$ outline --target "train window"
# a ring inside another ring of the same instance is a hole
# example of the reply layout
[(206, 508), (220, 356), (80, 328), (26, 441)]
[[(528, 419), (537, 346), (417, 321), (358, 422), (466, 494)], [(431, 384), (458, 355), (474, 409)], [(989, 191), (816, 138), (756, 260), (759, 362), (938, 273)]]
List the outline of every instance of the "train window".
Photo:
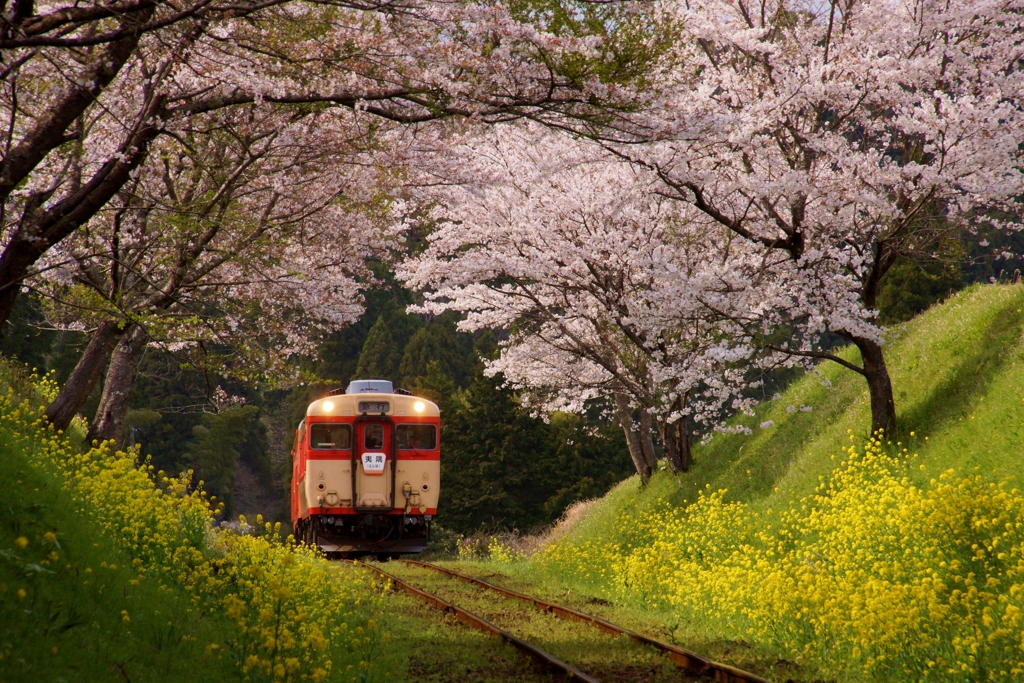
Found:
[(312, 449), (335, 450), (347, 450), (351, 448), (351, 424), (329, 424), (319, 423), (310, 425), (310, 445)]
[(423, 424), (402, 424), (396, 426), (396, 445), (399, 450), (434, 450), (437, 446), (437, 434), (435, 425)]
[(364, 428), (364, 448), (368, 450), (381, 450), (384, 446), (384, 425), (379, 423), (367, 423)]

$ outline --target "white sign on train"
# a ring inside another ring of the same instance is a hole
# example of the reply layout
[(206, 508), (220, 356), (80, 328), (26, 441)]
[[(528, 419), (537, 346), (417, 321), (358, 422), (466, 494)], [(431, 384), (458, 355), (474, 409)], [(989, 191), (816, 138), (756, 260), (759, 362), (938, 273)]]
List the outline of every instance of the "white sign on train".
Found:
[(386, 454), (382, 452), (364, 452), (361, 456), (362, 463), (364, 472), (378, 474), (383, 473), (386, 462)]

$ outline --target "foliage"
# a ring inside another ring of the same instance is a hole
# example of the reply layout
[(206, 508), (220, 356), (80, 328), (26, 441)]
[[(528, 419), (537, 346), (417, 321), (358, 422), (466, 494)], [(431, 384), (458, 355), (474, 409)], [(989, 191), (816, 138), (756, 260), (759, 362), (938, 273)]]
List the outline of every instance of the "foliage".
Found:
[[(468, 314), (462, 328), (508, 330), (508, 350), (493, 368), (547, 402), (574, 408), (586, 397), (623, 388), (639, 406), (658, 407), (673, 424), (682, 415), (718, 421), (754, 373), (742, 374), (730, 363), (793, 364), (828, 357), (865, 376), (872, 392), (874, 428), (895, 426), (895, 397), (886, 366), (878, 313), (880, 285), (896, 262), (953, 264), (962, 258), (961, 242), (986, 229), (1005, 237), (1019, 229), (1021, 173), (1021, 17), (1017, 4), (964, 0), (925, 10), (918, 3), (894, 7), (884, 0), (814, 5), (775, 0), (755, 6), (736, 0), (662, 1), (650, 9), (674, 37), (670, 49), (655, 54), (647, 100), (611, 129), (578, 128), (594, 145), (520, 125), (496, 128), (453, 148), (455, 159), (429, 160), (420, 183), (440, 225), (427, 250), (406, 263), (409, 284), (426, 292), (428, 310), (456, 309)], [(837, 335), (859, 346), (863, 362), (839, 358), (822, 346)]]
[[(584, 412), (590, 399), (624, 395), (632, 406), (656, 413), (668, 424), (683, 420), (715, 423), (723, 407), (742, 405), (739, 393), (745, 378), (739, 364), (753, 354), (743, 326), (729, 320), (731, 291), (744, 285), (735, 275), (749, 265), (741, 250), (730, 251), (728, 236), (681, 220), (677, 203), (664, 197), (657, 178), (583, 145), (535, 127), (498, 130), (485, 139), (470, 139), (449, 152), (449, 181), (432, 217), (440, 223), (424, 252), (406, 260), (397, 271), (410, 287), (423, 291), (425, 302), (417, 310), (431, 312), (456, 311), (465, 316), (459, 328), (467, 331), (502, 330), (501, 356), (488, 361), (489, 372), (501, 372), (535, 409)], [(721, 260), (707, 257), (718, 249), (728, 252)]]
[[(444, 146), (445, 131), (428, 123), (462, 116), (488, 122), (526, 115), (592, 118), (605, 110), (605, 102), (628, 108), (633, 98), (624, 85), (603, 83), (607, 70), (598, 66), (637, 58), (626, 51), (606, 52), (587, 23), (555, 35), (518, 20), (509, 8), (498, 4), (419, 2), (403, 8), (291, 1), (239, 3), (226, 13), (200, 1), (178, 7), (128, 0), (114, 13), (97, 3), (21, 4), (11, 12), (0, 40), (11, 67), (3, 72), (0, 108), (6, 121), (0, 179), (5, 257), (0, 263), (0, 321), (6, 320), (21, 287), (8, 287), (47, 269), (37, 262), (64, 239), (81, 231), (116, 198), (131, 222), (137, 183), (174, 183), (178, 178), (176, 141), (188, 141), (201, 150), (237, 120), (246, 130), (225, 135), (261, 145), (285, 140), (284, 156), (303, 148), (311, 153), (283, 164), (296, 174), (327, 172), (311, 185), (275, 178), (270, 194), (299, 190), (299, 194), (328, 199), (288, 212), (296, 224), (334, 210), (346, 202), (378, 199), (398, 184), (402, 157), (424, 144)], [(180, 197), (168, 186), (166, 199), (211, 206), (231, 223), (232, 207), (220, 204), (237, 179), (233, 172), (220, 183)], [(297, 279), (313, 300), (329, 294), (331, 287), (303, 266), (324, 261), (299, 249), (279, 252), (297, 265)], [(258, 191), (247, 224), (258, 233), (277, 207), (277, 201)], [(176, 255), (187, 262), (207, 246), (203, 230)], [(110, 279), (115, 283), (133, 264), (130, 256), (119, 256), (117, 237), (105, 244), (123, 262)], [(363, 181), (331, 187), (343, 168), (364, 176)], [(223, 158), (203, 152), (197, 163), (216, 169)], [(343, 161), (320, 162), (342, 148), (357, 152)], [(247, 284), (262, 285), (257, 272)], [(178, 218), (185, 224), (192, 218), (187, 211)], [(229, 247), (220, 253), (229, 260), (234, 253)]]
[(492, 536), (488, 542), (487, 549), (489, 559), (500, 564), (509, 564), (524, 559), (524, 554), (513, 546), (502, 542), (498, 537)]
[(406, 345), (396, 377), (401, 377), (404, 386), (414, 386), (430, 373), (429, 364), (437, 362), (438, 366), (435, 372), (441, 372), (452, 380), (457, 386), (465, 386), (471, 378), (472, 365), (466, 361), (474, 356), (470, 335), (460, 335), (456, 333), (455, 324), (445, 317), (434, 319), (415, 333)]
[(527, 529), (554, 521), (566, 506), (577, 500), (599, 495), (630, 472), (630, 466), (620, 432), (607, 429), (598, 430), (583, 417), (568, 415), (553, 416), (550, 425), (531, 415), (520, 404), (515, 394), (501, 388), (502, 377), (487, 377), (480, 365), (469, 388), (460, 394), (458, 402), (443, 416), (441, 513), (439, 519), (445, 527), (465, 534), (482, 529), (496, 530)]
[(692, 505), (618, 520), (620, 536), (631, 539), (628, 546), (596, 540), (582, 545), (563, 542), (551, 545), (537, 561), (618, 597), (630, 595), (652, 606), (669, 606), (680, 617), (723, 637), (768, 643), (798, 661), (813, 664), (828, 675), (883, 681), (905, 679), (961, 681), (965, 678), (999, 681), (1017, 680), (1024, 671), (1024, 494), (1006, 484), (948, 470), (919, 484), (916, 469), (927, 469), (905, 448), (892, 451), (881, 437), (847, 449), (847, 458), (812, 496), (796, 501), (783, 511), (758, 513), (742, 502), (725, 502), (722, 491), (704, 494)]
[(397, 378), (402, 355), (401, 351), (392, 335), (389, 322), (382, 314), (370, 330), (363, 345), (355, 372), (355, 378), (371, 379), (380, 379)]
[(193, 472), (198, 479), (202, 488), (215, 499), (224, 502), (224, 513), (229, 516), (234, 514), (232, 488), (241, 452), (232, 447), (243, 442), (247, 435), (255, 431), (249, 426), (258, 421), (258, 407), (245, 405), (232, 407), (220, 413), (203, 413), (200, 424), (192, 428), (193, 437), (185, 446), (186, 471)]
[(938, 262), (927, 264), (918, 264), (908, 260), (900, 260), (887, 272), (878, 296), (879, 322), (888, 325), (906, 321), (963, 287), (963, 277), (960, 264), (956, 262), (948, 263)]
[[(158, 590), (183, 590), (189, 597), (189, 611), (211, 613), (231, 625), (203, 644), (209, 655), (223, 654), (247, 680), (364, 680), (372, 673), (374, 653), (387, 635), (382, 635), (375, 619), (379, 608), (361, 574), (344, 575), (329, 567), (315, 550), (279, 541), (277, 529), (257, 519), (258, 528), (242, 534), (212, 526), (212, 511), (204, 493), (191, 487), (189, 475), (155, 481), (152, 465), (137, 463), (137, 452), (113, 452), (108, 443), (78, 450), (68, 435), (55, 434), (42, 423), (38, 399), (54, 395), (57, 387), (44, 379), (35, 395), (22, 396), (17, 385), (26, 380), (14, 372), (0, 401), (1, 429), (9, 443), (30, 455), (32, 468), (57, 479), (74, 502), (75, 514), (87, 520), (129, 559), (133, 575), (129, 586), (149, 585)], [(51, 570), (26, 573), (13, 594), (42, 593)], [(35, 540), (14, 541), (22, 549)], [(130, 623), (132, 614), (123, 612), (124, 623)], [(59, 538), (63, 530), (52, 531)]]
[(374, 273), (375, 285), (364, 292), (365, 312), (359, 319), (348, 326), (325, 335), (320, 343), (318, 357), (311, 362), (307, 361), (305, 367), (311, 372), (331, 384), (331, 388), (344, 387), (352, 379), (361, 378), (355, 371), (369, 332), (383, 315), (396, 342), (402, 349), (420, 325), (420, 319), (406, 315), (405, 308), (414, 301), (410, 292), (397, 284), (389, 267), (380, 263), (369, 263), (368, 268)]

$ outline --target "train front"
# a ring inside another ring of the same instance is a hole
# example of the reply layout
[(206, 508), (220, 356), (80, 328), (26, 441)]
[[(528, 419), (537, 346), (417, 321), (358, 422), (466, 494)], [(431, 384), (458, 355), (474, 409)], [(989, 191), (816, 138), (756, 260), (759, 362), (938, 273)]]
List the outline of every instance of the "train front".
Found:
[(428, 543), (430, 521), (436, 513), (440, 480), (440, 417), (436, 403), (394, 390), (391, 382), (380, 380), (352, 381), (344, 394), (329, 396), (311, 403), (296, 432), (291, 493), (292, 518), (296, 537), (329, 552), (348, 555), (375, 554), (381, 557), (422, 551)]

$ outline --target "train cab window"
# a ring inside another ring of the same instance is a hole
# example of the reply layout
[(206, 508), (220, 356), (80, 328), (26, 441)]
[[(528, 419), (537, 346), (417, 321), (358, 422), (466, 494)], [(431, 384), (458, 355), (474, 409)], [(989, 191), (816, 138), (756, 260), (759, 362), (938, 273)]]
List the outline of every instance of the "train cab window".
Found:
[(347, 450), (351, 448), (351, 424), (328, 424), (320, 423), (309, 425), (311, 449), (330, 450)]
[(364, 428), (364, 448), (368, 450), (382, 450), (384, 447), (384, 425), (379, 423), (367, 423)]
[(402, 424), (396, 426), (396, 445), (398, 450), (434, 450), (437, 445), (437, 433), (435, 425), (423, 424)]

